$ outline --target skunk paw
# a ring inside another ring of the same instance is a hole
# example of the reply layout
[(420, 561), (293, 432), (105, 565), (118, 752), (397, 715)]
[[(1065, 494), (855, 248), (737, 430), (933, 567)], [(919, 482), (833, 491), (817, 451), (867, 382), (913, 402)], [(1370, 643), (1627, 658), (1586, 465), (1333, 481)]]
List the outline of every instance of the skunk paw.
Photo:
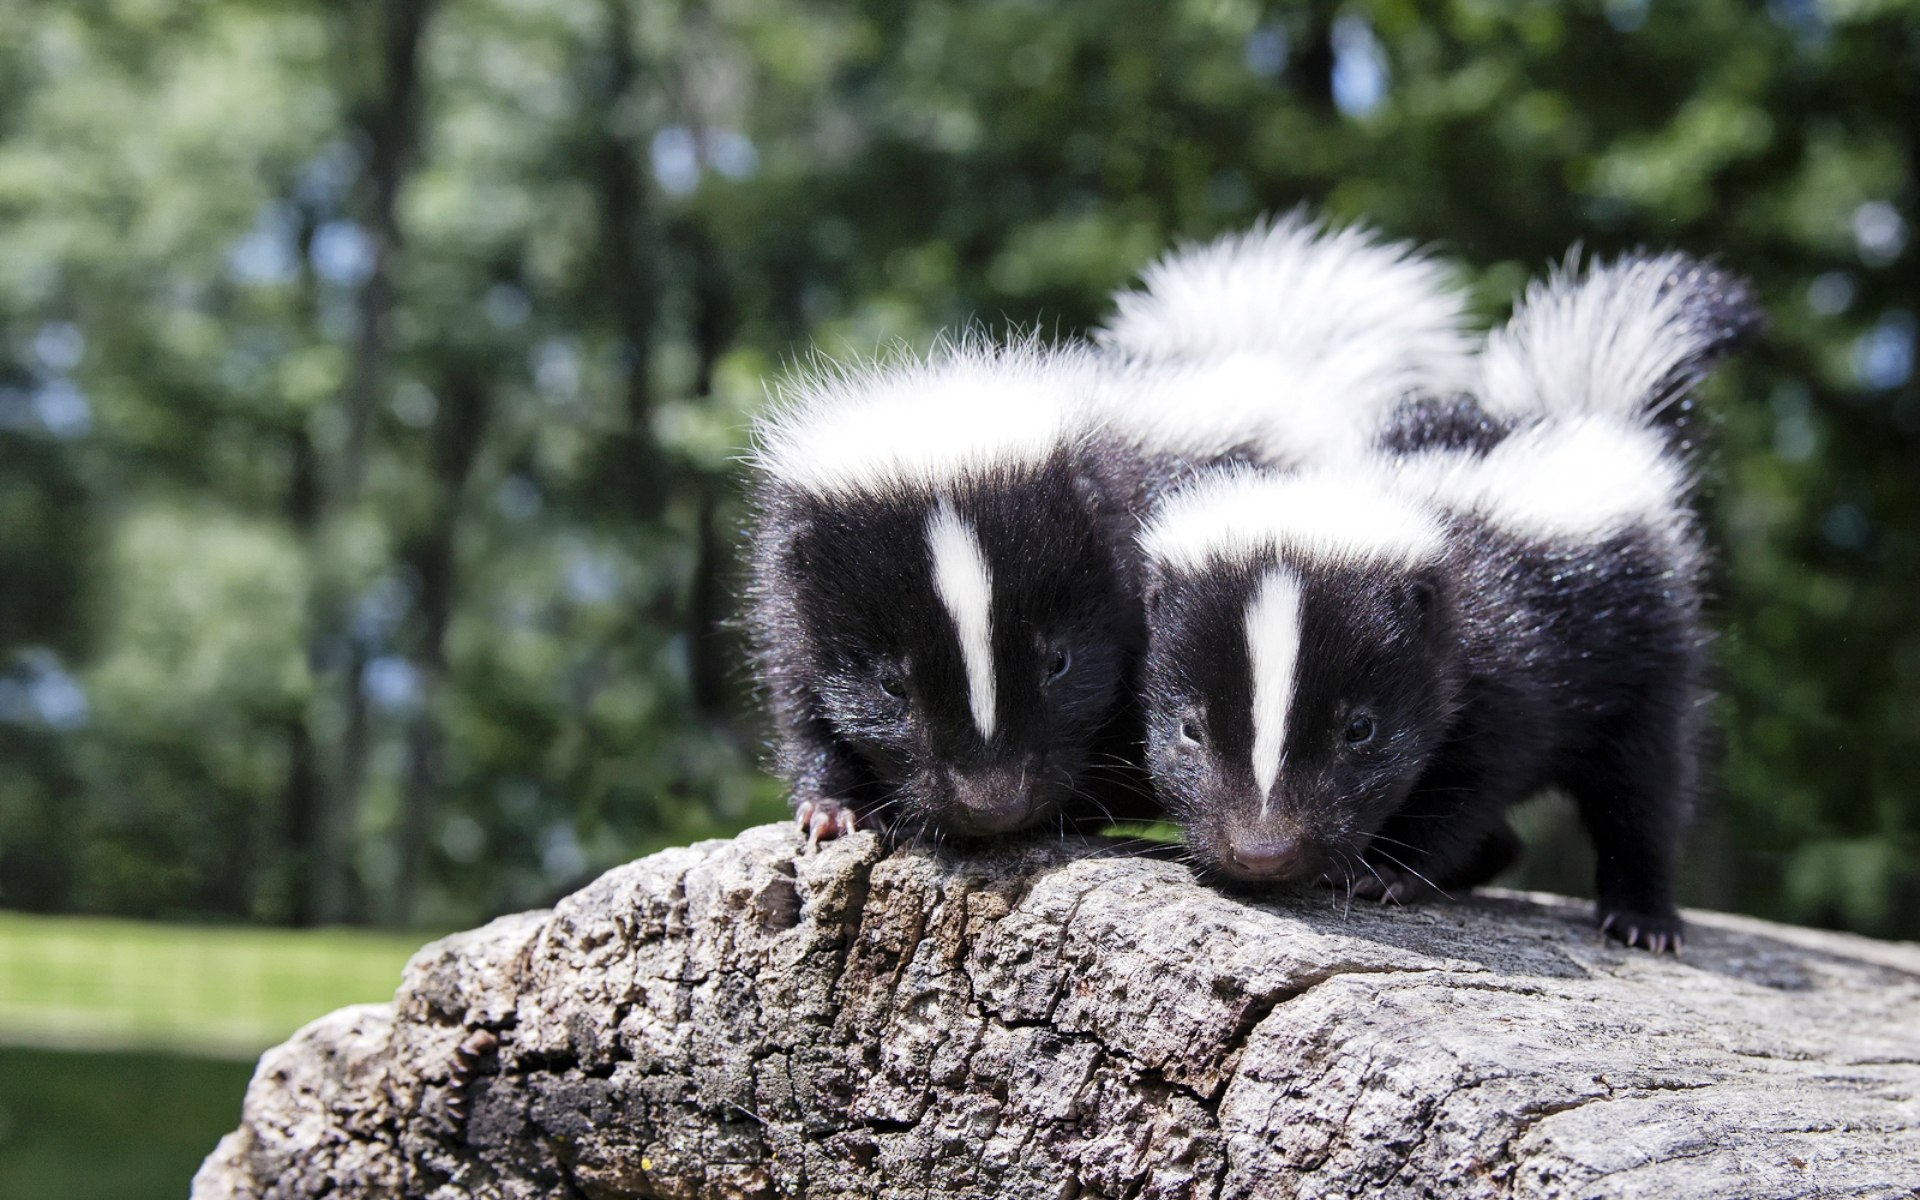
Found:
[(1395, 867), (1373, 863), (1367, 875), (1353, 881), (1350, 888), (1351, 894), (1359, 898), (1377, 901), (1384, 905), (1409, 905), (1445, 895), (1439, 889), (1410, 871)]
[(1603, 903), (1599, 910), (1599, 928), (1602, 934), (1629, 947), (1642, 947), (1656, 954), (1670, 952), (1677, 956), (1681, 953), (1683, 924), (1678, 914), (1670, 908), (1662, 912), (1653, 912), (1624, 906)]
[(840, 801), (828, 799), (809, 799), (799, 803), (796, 808), (796, 817), (803, 832), (807, 833), (807, 846), (810, 851), (816, 849), (819, 842), (848, 836), (860, 829), (878, 829), (880, 824), (876, 818), (864, 818), (853, 809)]

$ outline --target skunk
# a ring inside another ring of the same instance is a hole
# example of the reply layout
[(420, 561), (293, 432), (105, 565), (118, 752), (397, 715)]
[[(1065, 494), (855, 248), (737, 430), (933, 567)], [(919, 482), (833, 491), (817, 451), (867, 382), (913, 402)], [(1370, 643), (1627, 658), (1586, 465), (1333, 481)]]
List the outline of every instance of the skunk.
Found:
[(1627, 259), (1577, 279), (1559, 274), (1531, 292), (1481, 360), (1482, 433), (1315, 464), (1288, 476), (1242, 468), (1215, 472), (1169, 497), (1144, 529), (1149, 640), (1143, 680), (1150, 768), (1163, 801), (1185, 828), (1190, 852), (1205, 869), (1244, 882), (1332, 881), (1363, 895), (1401, 902), (1486, 881), (1519, 853), (1505, 810), (1548, 786), (1569, 792), (1598, 851), (1599, 923), (1613, 938), (1657, 951), (1680, 946), (1672, 883), (1680, 824), (1699, 785), (1707, 648), (1700, 593), (1705, 556), (1688, 503), (1696, 471), (1661, 415), (1759, 318), (1742, 288), (1718, 272), (1670, 257)]
[(1083, 456), (1096, 363), (1090, 349), (1024, 340), (1000, 347), (971, 336), (942, 346), (929, 357), (814, 370), (793, 381), (758, 431), (747, 621), (755, 662), (776, 729), (775, 769), (791, 784), (798, 818), (812, 841), (872, 826), (985, 836), (1043, 821), (1086, 795), (1102, 767), (1140, 739), (1119, 729), (1143, 637), (1131, 514), (1102, 488)]

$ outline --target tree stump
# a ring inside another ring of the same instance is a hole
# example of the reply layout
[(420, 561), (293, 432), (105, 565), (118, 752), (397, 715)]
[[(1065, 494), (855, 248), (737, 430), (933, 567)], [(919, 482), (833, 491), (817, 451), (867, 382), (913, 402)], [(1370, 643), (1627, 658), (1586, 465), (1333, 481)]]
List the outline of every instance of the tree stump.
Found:
[(1085, 839), (1046, 840), (969, 853), (910, 847), (889, 853), (867, 833), (804, 854), (794, 829), (771, 825), (619, 867), (550, 911), (517, 915), (427, 946), (410, 962), (394, 1002), (347, 1009), (315, 1022), (261, 1059), (242, 1117), (195, 1177), (193, 1197), (1011, 1197), (1632, 1196), (1695, 1197), (1911, 1196), (1920, 1182), (1920, 948), (1694, 912), (1683, 960), (1601, 942), (1583, 902), (1501, 892), (1407, 910), (1324, 896), (1255, 901), (1199, 885), (1185, 866)]

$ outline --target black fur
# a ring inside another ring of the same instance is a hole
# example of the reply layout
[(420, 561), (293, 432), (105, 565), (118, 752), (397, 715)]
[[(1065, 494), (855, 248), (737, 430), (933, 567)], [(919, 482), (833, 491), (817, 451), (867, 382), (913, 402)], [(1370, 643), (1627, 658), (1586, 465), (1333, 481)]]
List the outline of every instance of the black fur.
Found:
[[(762, 479), (754, 534), (752, 632), (776, 730), (776, 770), (792, 784), (796, 805), (849, 810), (859, 824), (960, 836), (999, 833), (1064, 815), (1101, 816), (1145, 790), (1137, 768), (1136, 708), (1130, 701), (1142, 638), (1131, 520), (1065, 446), (1039, 467), (959, 479), (940, 496), (909, 488), (822, 497), (773, 478)], [(998, 697), (995, 736), (983, 740), (969, 711), (966, 673), (953, 623), (934, 588), (925, 528), (942, 501), (973, 526), (992, 571), (992, 649)], [(1062, 651), (1070, 657), (1067, 671), (1051, 679)]]
[[(1641, 528), (1592, 546), (1533, 545), (1470, 519), (1455, 525), (1444, 558), (1417, 570), (1265, 559), (1153, 580), (1152, 637), (1145, 674), (1151, 765), (1163, 798), (1185, 827), (1190, 850), (1202, 865), (1226, 877), (1332, 882), (1363, 894), (1405, 900), (1477, 885), (1508, 864), (1517, 848), (1505, 812), (1542, 789), (1559, 786), (1573, 796), (1598, 851), (1601, 920), (1662, 947), (1680, 931), (1672, 894), (1676, 837), (1697, 789), (1706, 685), (1695, 546), (1689, 533)], [(1249, 766), (1253, 731), (1244, 613), (1264, 573), (1276, 563), (1293, 567), (1303, 582), (1302, 641), (1281, 772), (1265, 818)], [(1362, 713), (1374, 723), (1374, 734), (1360, 746), (1348, 741), (1348, 725)], [(1181, 724), (1198, 720), (1199, 742), (1183, 735)]]
[(1661, 295), (1680, 294), (1679, 322), (1699, 350), (1681, 361), (1655, 386), (1644, 407), (1653, 416), (1679, 420), (1692, 410), (1692, 392), (1718, 364), (1756, 338), (1766, 327), (1766, 318), (1749, 285), (1743, 279), (1707, 262), (1683, 258), (1664, 282)]
[[(1486, 882), (1518, 853), (1505, 810), (1546, 787), (1571, 794), (1596, 849), (1601, 926), (1626, 943), (1677, 949), (1681, 925), (1673, 903), (1674, 860), (1680, 829), (1700, 787), (1707, 742), (1708, 665), (1700, 588), (1705, 558), (1682, 494), (1664, 512), (1605, 540), (1533, 541), (1467, 514), (1448, 515), (1444, 555), (1419, 570), (1259, 557), (1191, 575), (1148, 569), (1150, 643), (1143, 685), (1151, 768), (1163, 800), (1183, 823), (1195, 860), (1219, 875), (1246, 880), (1330, 881), (1379, 898), (1407, 899)], [(1693, 389), (1710, 369), (1765, 323), (1745, 284), (1712, 266), (1677, 257), (1658, 294), (1681, 294), (1675, 321), (1692, 350), (1609, 418), (1656, 431), (1685, 471), (1695, 471)], [(1264, 810), (1251, 770), (1253, 713), (1244, 613), (1267, 570), (1291, 567), (1304, 582), (1300, 656), (1282, 770)], [(1558, 419), (1544, 410), (1494, 418), (1473, 396), (1409, 398), (1395, 409), (1373, 445), (1384, 460), (1436, 453), (1468, 461), (1486, 456), (1520, 428)], [(1346, 738), (1347, 726), (1363, 715), (1377, 728), (1359, 744)]]
[(1415, 395), (1406, 397), (1390, 411), (1374, 445), (1378, 451), (1393, 457), (1432, 451), (1483, 454), (1501, 443), (1514, 430), (1514, 423), (1489, 415), (1475, 397), (1464, 393), (1445, 396)]

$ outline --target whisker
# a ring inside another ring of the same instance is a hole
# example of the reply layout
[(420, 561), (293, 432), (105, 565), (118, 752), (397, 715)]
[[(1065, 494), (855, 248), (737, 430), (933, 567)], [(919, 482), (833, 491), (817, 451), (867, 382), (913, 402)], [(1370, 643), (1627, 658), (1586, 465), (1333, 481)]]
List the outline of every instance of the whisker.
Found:
[(1449, 900), (1454, 899), (1447, 891), (1441, 888), (1430, 879), (1419, 871), (1385, 850), (1379, 852), (1396, 865), (1412, 874), (1441, 896)]
[(1391, 891), (1390, 886), (1373, 865), (1366, 860), (1364, 856), (1360, 856), (1358, 860), (1374, 877), (1381, 885), (1384, 899), (1388, 897)]

